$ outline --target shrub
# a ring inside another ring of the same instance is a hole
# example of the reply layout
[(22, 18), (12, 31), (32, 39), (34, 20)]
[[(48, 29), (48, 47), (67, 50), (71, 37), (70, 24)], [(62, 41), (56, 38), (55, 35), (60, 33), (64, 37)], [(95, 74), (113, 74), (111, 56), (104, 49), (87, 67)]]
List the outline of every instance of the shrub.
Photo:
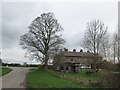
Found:
[(86, 71), (86, 74), (90, 74), (88, 75), (95, 73), (94, 71), (90, 70), (91, 71)]
[(71, 75), (73, 74), (62, 73), (64, 72), (59, 72), (51, 70), (47, 70), (54, 75), (59, 78), (67, 79), (75, 82), (79, 84), (81, 84), (87, 86), (92, 86), (96, 85), (97, 80), (93, 79), (95, 80), (86, 79), (84, 76), (86, 72), (85, 70), (84, 74), (80, 74), (80, 76), (79, 76), (75, 74)]
[(86, 71), (86, 73), (84, 74), (88, 75), (97, 76), (99, 70), (98, 69), (96, 70), (92, 70)]
[(42, 65), (38, 65), (38, 69), (43, 70), (44, 68), (44, 66)]
[(109, 72), (107, 73), (103, 73), (101, 74), (101, 78), (97, 84), (102, 87), (105, 88), (120, 88), (120, 76), (119, 78), (120, 74), (120, 73)]
[(102, 62), (101, 68), (106, 70), (109, 71), (116, 71), (117, 69), (117, 65), (112, 63), (113, 62), (103, 61)]

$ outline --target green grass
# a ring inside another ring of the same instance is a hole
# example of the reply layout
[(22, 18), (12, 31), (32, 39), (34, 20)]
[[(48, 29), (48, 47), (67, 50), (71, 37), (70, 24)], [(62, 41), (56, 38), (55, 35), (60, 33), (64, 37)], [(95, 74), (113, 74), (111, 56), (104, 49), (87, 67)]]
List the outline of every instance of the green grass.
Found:
[(80, 84), (87, 86), (98, 87), (95, 85), (99, 79), (99, 76), (87, 75), (86, 72), (87, 71), (91, 70), (89, 69), (81, 69), (79, 73), (68, 73), (53, 71), (48, 71), (50, 72), (56, 76), (57, 77), (65, 79), (71, 80)]
[(13, 70), (10, 68), (4, 67), (0, 67), (0, 76), (2, 76), (10, 72), (11, 71)]
[(86, 74), (86, 72), (90, 70), (91, 69), (82, 69), (79, 71), (80, 72), (75, 74), (73, 73), (67, 74), (74, 77), (78, 77), (85, 78), (87, 80), (99, 79), (97, 78), (99, 77), (95, 76)]
[(38, 69), (36, 68), (30, 68), (29, 71), (32, 71)]
[[(97, 75), (90, 75), (86, 74), (86, 72), (92, 70), (90, 69), (81, 69), (77, 75), (76, 73), (76, 76), (80, 77), (78, 76), (85, 78), (89, 80), (95, 80), (99, 79), (99, 76)], [(98, 73), (97, 72), (97, 74), (98, 74)]]
[(51, 73), (47, 71), (41, 70), (33, 70), (33, 71), (28, 73), (27, 78), (28, 89), (29, 88), (91, 88), (87, 86), (84, 86), (73, 81), (65, 79), (59, 78), (55, 76)]

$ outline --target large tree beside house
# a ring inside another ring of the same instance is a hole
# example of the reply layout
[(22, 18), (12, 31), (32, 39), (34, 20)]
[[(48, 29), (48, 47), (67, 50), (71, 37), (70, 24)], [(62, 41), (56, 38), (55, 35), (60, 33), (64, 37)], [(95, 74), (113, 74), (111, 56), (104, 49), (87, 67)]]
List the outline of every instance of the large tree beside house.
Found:
[(55, 49), (59, 49), (58, 47), (65, 42), (63, 38), (61, 38), (62, 34), (60, 33), (61, 29), (62, 31), (63, 29), (56, 18), (55, 18), (54, 14), (50, 12), (51, 13), (44, 13), (39, 16), (33, 20), (31, 24), (30, 24), (28, 28), (29, 28), (29, 31), (23, 35), (21, 36), (20, 40), (20, 44), (22, 47), (22, 48), (27, 50), (26, 54), (26, 58), (27, 57), (33, 60), (34, 59), (38, 61), (41, 61), (44, 66), (44, 69), (47, 69), (48, 62), (52, 55), (53, 56), (58, 50)]
[[(87, 23), (85, 36), (84, 37), (84, 48), (94, 53), (95, 56), (96, 57), (97, 54), (100, 54), (104, 57), (106, 57), (106, 54), (108, 50), (108, 42), (107, 27), (103, 24), (105, 23), (103, 23), (99, 20), (94, 20), (92, 21), (88, 23)], [(94, 58), (93, 64), (96, 66), (96, 60), (97, 62), (96, 58)]]

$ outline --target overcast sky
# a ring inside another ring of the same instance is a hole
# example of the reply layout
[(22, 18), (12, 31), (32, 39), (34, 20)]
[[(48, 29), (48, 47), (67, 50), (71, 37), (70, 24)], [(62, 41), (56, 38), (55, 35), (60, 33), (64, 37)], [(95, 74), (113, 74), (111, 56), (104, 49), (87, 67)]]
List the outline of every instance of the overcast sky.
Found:
[[(9, 2), (11, 3), (6, 2), (4, 3), (2, 3), (2, 21), (0, 21), (1, 24), (2, 22), (2, 57), (5, 63), (6, 62), (19, 62), (21, 63), (26, 62), (31, 63), (35, 63), (34, 61), (30, 61), (25, 58), (24, 59), (25, 50), (22, 50), (21, 46), (19, 44), (21, 34), (22, 35), (28, 32), (28, 27), (33, 20), (38, 16), (44, 12), (53, 12), (61, 25), (64, 29), (64, 31), (60, 32), (63, 34), (63, 38), (66, 40), (66, 44), (63, 46), (71, 50), (75, 48), (79, 51), (81, 48), (82, 42), (86, 27), (86, 23), (87, 23), (94, 19), (98, 19), (102, 21), (107, 27), (108, 25), (108, 32), (111, 36), (117, 29), (118, 19), (118, 11), (117, 13), (118, 7), (117, 2), (85, 2), (80, 2), (78, 3), (74, 2), (70, 3), (66, 2), (47, 2), (35, 2), (37, 3), (24, 2), (20, 3), (16, 2)], [(1, 8), (1, 4), (0, 7)], [(1, 9), (0, 10), (1, 13)]]

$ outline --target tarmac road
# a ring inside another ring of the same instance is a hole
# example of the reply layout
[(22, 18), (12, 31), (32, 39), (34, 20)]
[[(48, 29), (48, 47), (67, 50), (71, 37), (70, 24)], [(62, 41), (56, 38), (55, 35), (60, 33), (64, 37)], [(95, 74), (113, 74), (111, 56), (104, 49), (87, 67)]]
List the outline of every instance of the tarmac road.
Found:
[(26, 83), (25, 78), (26, 80), (26, 75), (28, 71), (29, 68), (21, 67), (9, 67), (12, 68), (12, 71), (9, 73), (3, 76), (2, 77), (2, 88), (26, 88)]

